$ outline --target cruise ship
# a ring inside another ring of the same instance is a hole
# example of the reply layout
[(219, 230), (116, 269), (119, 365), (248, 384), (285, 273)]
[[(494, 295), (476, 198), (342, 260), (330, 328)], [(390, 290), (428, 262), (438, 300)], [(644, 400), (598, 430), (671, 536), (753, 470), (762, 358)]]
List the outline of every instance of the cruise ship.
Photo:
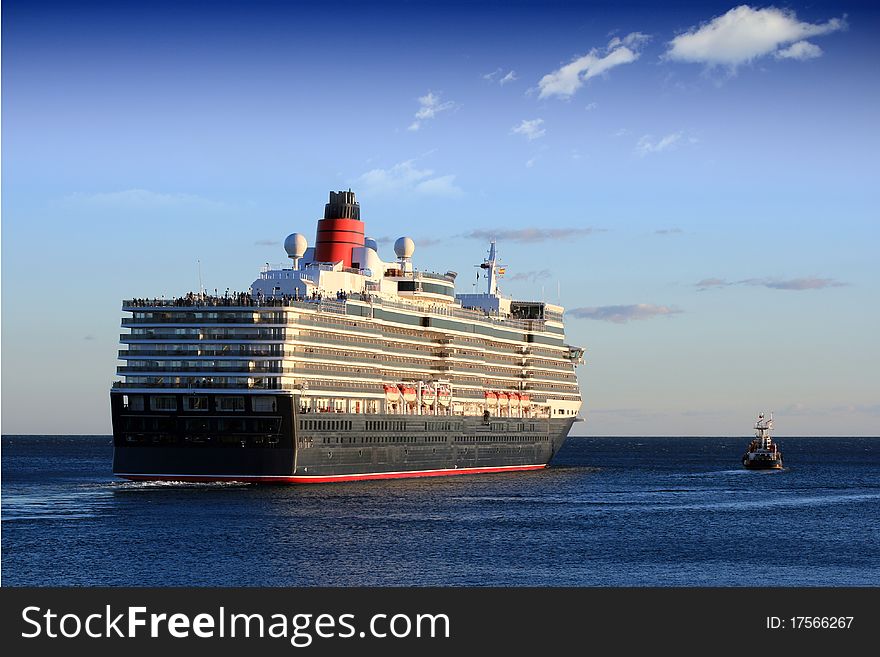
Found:
[(503, 272), (493, 242), (476, 272), (486, 285), (484, 293), (455, 294), (456, 272), (434, 273), (414, 267), (415, 243), (407, 236), (394, 243), (395, 259), (383, 261), (376, 240), (366, 237), (353, 191), (331, 192), (312, 247), (301, 233), (292, 233), (283, 243), (290, 263), (264, 267), (247, 292), (208, 295), (202, 290), (171, 299), (135, 298), (123, 302), (120, 364), (111, 392), (115, 475), (132, 480), (217, 481), (293, 484), (535, 470), (546, 467), (563, 444), (582, 407), (574, 366), (583, 362), (584, 350), (565, 343), (562, 307), (542, 301), (512, 300), (499, 292), (498, 281)]

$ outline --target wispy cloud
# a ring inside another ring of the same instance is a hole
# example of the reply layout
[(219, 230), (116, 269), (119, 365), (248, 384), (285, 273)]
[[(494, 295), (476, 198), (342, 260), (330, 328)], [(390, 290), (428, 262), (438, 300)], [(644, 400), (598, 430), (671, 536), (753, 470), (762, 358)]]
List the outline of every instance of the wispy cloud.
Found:
[(516, 273), (506, 278), (509, 281), (528, 281), (534, 283), (540, 280), (548, 279), (552, 276), (552, 272), (547, 269), (542, 269), (542, 270), (522, 272)]
[(843, 287), (849, 284), (831, 278), (805, 277), (803, 278), (784, 279), (774, 278), (753, 278), (736, 281), (729, 281), (719, 278), (706, 278), (694, 284), (700, 291), (715, 288), (743, 285), (750, 286), (760, 286), (772, 289), (797, 291), (823, 289), (833, 287)]
[(818, 416), (830, 414), (835, 414), (850, 415), (857, 414), (880, 415), (880, 404), (843, 404), (825, 405), (805, 404), (801, 402), (796, 402), (787, 405), (781, 409), (780, 413), (785, 415), (798, 416)]
[(598, 103), (594, 102), (589, 102), (584, 108), (588, 111), (592, 111), (598, 108)]
[(118, 191), (108, 192), (86, 193), (77, 192), (61, 199), (61, 204), (84, 205), (95, 207), (118, 208), (149, 208), (198, 207), (206, 209), (224, 209), (228, 207), (225, 203), (190, 194), (157, 192), (144, 189), (130, 189)]
[(562, 240), (585, 236), (604, 231), (604, 229), (598, 229), (590, 227), (582, 228), (530, 228), (517, 229), (497, 229), (493, 230), (479, 229), (470, 231), (464, 234), (464, 237), (486, 241), (495, 239), (504, 242), (534, 243), (546, 241)]
[(506, 84), (517, 80), (518, 78), (516, 75), (515, 71), (511, 70), (503, 77), (499, 81), (499, 85), (503, 86)]
[[(820, 55), (822, 50), (803, 39), (819, 36), (846, 29), (846, 18), (834, 18), (820, 24), (812, 24), (798, 20), (794, 11), (772, 7), (755, 9), (747, 5), (741, 5), (672, 39), (664, 58), (668, 60), (695, 63), (703, 63), (709, 66), (725, 66), (733, 71), (740, 65), (777, 52), (783, 57), (806, 59)], [(789, 54), (785, 55), (779, 49), (783, 46), (799, 42), (804, 45), (788, 48)]]
[(451, 174), (429, 178), (419, 182), (415, 186), (415, 192), (422, 195), (455, 198), (459, 197), (463, 195), (462, 189), (455, 184), (456, 175)]
[(89, 334), (83, 337), (83, 339), (86, 341), (94, 341), (95, 339), (95, 337), (93, 335)]
[(464, 193), (455, 183), (456, 176), (451, 174), (436, 176), (433, 170), (426, 168), (421, 170), (415, 166), (416, 159), (413, 159), (398, 163), (387, 169), (377, 168), (364, 173), (356, 179), (357, 185), (367, 194), (380, 195), (402, 193), (412, 193), (429, 196), (458, 197)]
[(768, 278), (761, 278), (759, 279), (747, 279), (741, 283), (748, 285), (761, 286), (773, 289), (802, 291), (800, 290), (822, 289), (830, 287), (842, 287), (848, 284), (828, 278), (799, 278), (784, 280)]
[(434, 118), (440, 113), (458, 107), (454, 101), (442, 101), (440, 92), (436, 93), (428, 91), (427, 95), (417, 98), (420, 106), (414, 116), (415, 120), (407, 129), (411, 131), (416, 131), (420, 129), (423, 122)]
[(519, 134), (524, 136), (530, 141), (540, 138), (546, 134), (546, 129), (542, 127), (544, 120), (540, 118), (530, 120), (523, 120), (519, 125), (512, 128), (511, 134)]
[(676, 308), (664, 305), (644, 304), (636, 304), (632, 305), (618, 305), (574, 308), (566, 311), (568, 315), (576, 318), (606, 321), (616, 323), (623, 323), (651, 319), (657, 317), (670, 316), (684, 312)]
[(657, 153), (674, 148), (682, 136), (682, 132), (678, 132), (669, 134), (655, 141), (651, 135), (645, 135), (640, 138), (636, 145), (635, 150), (638, 155), (642, 157), (652, 153)]
[(719, 287), (723, 287), (733, 284), (728, 282), (724, 279), (716, 278), (706, 278), (696, 283), (695, 286), (700, 290), (704, 290)]
[(655, 230), (655, 234), (660, 235), (671, 235), (682, 234), (683, 230), (679, 228), (665, 228), (661, 229)]
[(279, 240), (267, 239), (262, 239), (254, 242), (254, 246), (260, 246), (273, 247), (281, 245), (281, 243)]
[(640, 48), (650, 39), (647, 35), (637, 32), (633, 32), (622, 38), (616, 37), (612, 39), (604, 50), (593, 48), (587, 55), (580, 56), (556, 70), (543, 76), (538, 84), (540, 98), (558, 97), (569, 98), (588, 80), (609, 71), (615, 67), (638, 60)]
[(514, 70), (509, 70), (505, 75), (502, 68), (497, 68), (496, 70), (488, 74), (482, 75), (483, 79), (493, 83), (496, 82), (501, 86), (517, 80), (518, 78)]

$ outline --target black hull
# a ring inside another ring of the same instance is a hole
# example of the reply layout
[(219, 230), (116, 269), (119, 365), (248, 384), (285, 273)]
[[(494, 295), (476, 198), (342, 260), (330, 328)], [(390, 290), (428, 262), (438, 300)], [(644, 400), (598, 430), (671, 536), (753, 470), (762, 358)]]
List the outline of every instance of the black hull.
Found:
[(742, 464), (746, 469), (755, 470), (778, 470), (783, 469), (782, 461), (781, 457), (772, 459), (748, 459), (746, 454), (742, 459)]
[(299, 414), (290, 396), (278, 395), (274, 413), (259, 413), (248, 405), (241, 412), (181, 411), (166, 412), (134, 411), (123, 406), (122, 395), (113, 393), (112, 398), (114, 437), (113, 471), (117, 476), (138, 480), (237, 481), (268, 483), (317, 483), (334, 481), (431, 476), (540, 469), (546, 466), (563, 445), (575, 418), (529, 418), (438, 416), (319, 413)]

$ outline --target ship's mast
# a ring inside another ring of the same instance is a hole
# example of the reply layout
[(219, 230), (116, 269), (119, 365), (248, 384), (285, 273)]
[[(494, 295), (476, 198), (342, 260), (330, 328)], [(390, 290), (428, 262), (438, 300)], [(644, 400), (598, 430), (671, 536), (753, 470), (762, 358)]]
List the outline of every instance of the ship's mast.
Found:
[(496, 247), (496, 242), (492, 239), (490, 246), (488, 257), (478, 266), (482, 269), (487, 270), (487, 294), (493, 296), (497, 295), (498, 289), (498, 267)]
[(496, 253), (496, 243), (494, 240), (490, 242), (489, 256), (486, 262), (488, 266), (488, 286), (487, 293), (494, 296), (497, 292)]

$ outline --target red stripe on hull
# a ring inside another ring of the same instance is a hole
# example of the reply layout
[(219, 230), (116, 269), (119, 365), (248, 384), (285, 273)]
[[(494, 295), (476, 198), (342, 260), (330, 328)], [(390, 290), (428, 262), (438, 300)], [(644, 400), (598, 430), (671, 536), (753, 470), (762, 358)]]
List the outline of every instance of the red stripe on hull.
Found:
[(385, 479), (392, 479), (494, 473), (536, 470), (546, 468), (545, 464), (538, 465), (508, 466), (404, 472), (372, 473), (328, 476), (252, 476), (182, 475), (153, 475), (117, 474), (116, 476), (134, 481), (172, 481), (209, 483), (213, 482), (272, 483), (306, 484)]

